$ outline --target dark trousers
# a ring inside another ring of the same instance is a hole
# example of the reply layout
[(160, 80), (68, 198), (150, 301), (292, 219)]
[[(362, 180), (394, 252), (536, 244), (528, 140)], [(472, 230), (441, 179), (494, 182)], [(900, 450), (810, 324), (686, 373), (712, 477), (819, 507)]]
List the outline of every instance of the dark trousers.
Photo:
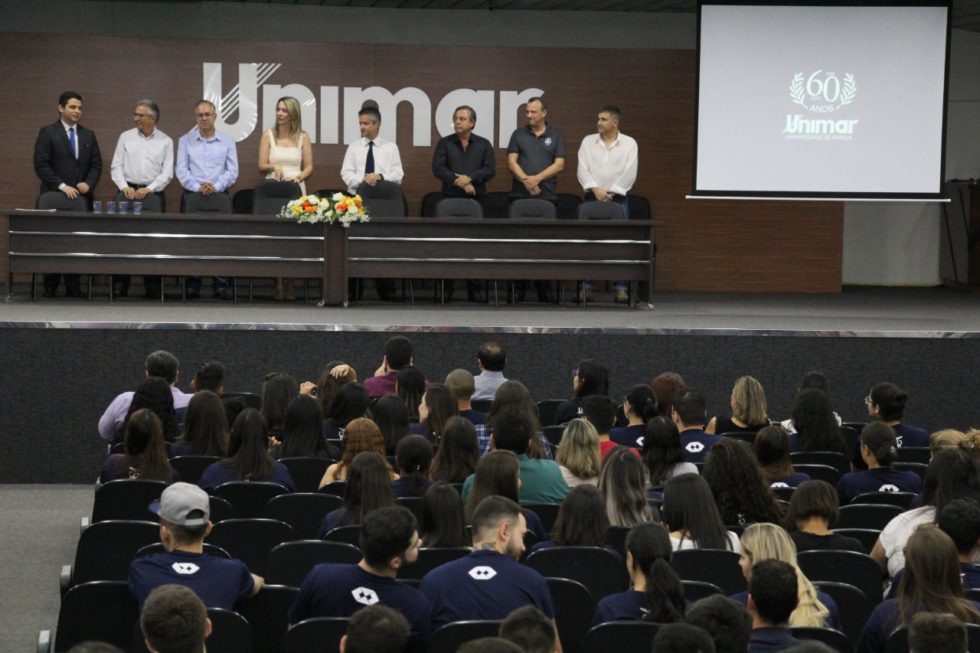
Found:
[[(147, 297), (158, 298), (162, 292), (162, 280), (160, 276), (156, 275), (143, 275), (145, 294)], [(124, 296), (128, 294), (131, 281), (131, 275), (113, 275), (113, 294)], [(161, 207), (161, 212), (166, 212), (166, 199), (163, 192), (155, 192), (154, 194), (160, 199)], [(146, 186), (145, 184), (138, 184), (127, 182), (130, 187), (137, 190)]]
[[(185, 288), (188, 292), (199, 293), (202, 285), (200, 277), (185, 277)], [(220, 277), (216, 276), (212, 278), (212, 289), (215, 293), (220, 290), (226, 290), (229, 284), (227, 277)], [(180, 213), (184, 213), (186, 200), (188, 196), (193, 194), (193, 191), (184, 190), (181, 197)], [(222, 193), (227, 195), (226, 191)]]

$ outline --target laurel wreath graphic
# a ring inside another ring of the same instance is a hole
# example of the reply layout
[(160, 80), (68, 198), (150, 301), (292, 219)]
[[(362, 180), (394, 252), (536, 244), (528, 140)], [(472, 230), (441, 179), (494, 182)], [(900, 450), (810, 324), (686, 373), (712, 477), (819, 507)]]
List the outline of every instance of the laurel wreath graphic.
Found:
[(853, 74), (848, 73), (844, 77), (844, 83), (841, 94), (839, 107), (850, 104), (855, 98), (857, 91), (857, 86)]
[(803, 81), (804, 77), (802, 72), (799, 72), (794, 75), (789, 89), (791, 97), (794, 103), (799, 104), (806, 107), (805, 100), (805, 95)]

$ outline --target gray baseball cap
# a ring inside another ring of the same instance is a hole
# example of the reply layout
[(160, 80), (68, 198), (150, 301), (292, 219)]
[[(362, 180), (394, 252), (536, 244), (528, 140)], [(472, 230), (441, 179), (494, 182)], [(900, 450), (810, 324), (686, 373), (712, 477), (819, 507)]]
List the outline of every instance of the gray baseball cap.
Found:
[[(183, 482), (175, 482), (164, 490), (160, 499), (150, 504), (149, 509), (160, 516), (162, 520), (174, 525), (191, 527), (203, 525), (209, 523), (210, 503), (208, 494), (198, 486)], [(202, 514), (193, 514), (197, 512)]]

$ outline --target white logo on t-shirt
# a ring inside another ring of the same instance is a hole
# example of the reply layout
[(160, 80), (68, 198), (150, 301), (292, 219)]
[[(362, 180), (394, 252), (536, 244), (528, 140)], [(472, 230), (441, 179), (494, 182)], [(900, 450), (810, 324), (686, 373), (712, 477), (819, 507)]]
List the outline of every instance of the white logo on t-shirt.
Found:
[(896, 439), (896, 443), (898, 447), (902, 447), (903, 440), (903, 436), (897, 434)]
[(468, 573), (470, 577), (476, 580), (491, 580), (497, 573), (492, 567), (486, 566), (478, 566), (471, 569)]
[(699, 453), (703, 451), (705, 447), (704, 444), (698, 441), (692, 441), (685, 446), (686, 450), (691, 453)]
[(642, 448), (644, 443), (644, 440), (645, 436), (641, 436), (637, 438), (635, 442), (637, 447)]
[(790, 487), (787, 483), (783, 482), (778, 482), (778, 481), (773, 483), (769, 486), (772, 488), (786, 488)]
[(375, 591), (369, 588), (362, 587), (358, 587), (352, 590), (352, 595), (355, 601), (363, 605), (370, 606), (379, 602), (379, 598)]
[(881, 486), (878, 490), (879, 492), (896, 493), (900, 492), (899, 488), (893, 484), (886, 484)]
[(172, 568), (177, 574), (184, 575), (192, 575), (198, 572), (199, 568), (196, 564), (189, 562), (176, 562), (172, 564)]

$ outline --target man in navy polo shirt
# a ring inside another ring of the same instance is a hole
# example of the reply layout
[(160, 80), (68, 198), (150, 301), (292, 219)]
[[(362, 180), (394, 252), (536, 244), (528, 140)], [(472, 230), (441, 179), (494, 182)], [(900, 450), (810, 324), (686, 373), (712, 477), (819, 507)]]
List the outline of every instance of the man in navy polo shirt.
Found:
[(764, 560), (753, 565), (749, 589), (748, 610), (752, 618), (752, 633), (749, 640), (748, 653), (767, 653), (771, 651), (778, 651), (798, 643), (788, 625), (791, 613), (796, 609), (798, 602), (798, 586), (796, 570), (787, 563), (776, 560)]
[(167, 552), (137, 558), (132, 562), (128, 581), (130, 592), (137, 600), (141, 609), (150, 592), (156, 587), (167, 584), (176, 584), (188, 587), (198, 595), (206, 606), (231, 610), (237, 601), (257, 593), (263, 585), (263, 579), (249, 571), (242, 561), (208, 555), (203, 552), (203, 540), (211, 531), (212, 526), (209, 520), (209, 496), (196, 485), (178, 482), (165, 489), (159, 502), (154, 502), (149, 508), (160, 516), (160, 538)]
[(710, 448), (716, 443), (724, 439), (724, 436), (707, 434), (703, 431), (706, 415), (704, 398), (700, 391), (687, 387), (679, 390), (674, 394), (673, 399), (672, 419), (680, 432), (681, 444), (684, 451), (684, 462), (699, 463), (703, 462)]
[(363, 559), (356, 565), (327, 563), (316, 565), (307, 576), (289, 613), (289, 623), (294, 624), (312, 617), (348, 617), (366, 606), (384, 604), (401, 612), (411, 625), (408, 651), (422, 653), (426, 650), (431, 628), (431, 614), (429, 601), (417, 589), (397, 583), (396, 577), (400, 567), (417, 561), (420, 544), (415, 516), (405, 507), (392, 507), (374, 510), (364, 518), (360, 538)]
[(434, 629), (451, 622), (465, 620), (503, 620), (514, 610), (529, 604), (537, 607), (553, 620), (555, 614), (547, 583), (540, 573), (517, 562), (524, 550), (523, 537), (527, 529), (525, 519), (519, 507), (515, 502), (500, 496), (489, 496), (478, 504), (472, 515), (473, 543), (475, 551), (467, 556), (445, 564), (429, 572), (423, 579), (420, 589), (432, 604), (432, 625)]

